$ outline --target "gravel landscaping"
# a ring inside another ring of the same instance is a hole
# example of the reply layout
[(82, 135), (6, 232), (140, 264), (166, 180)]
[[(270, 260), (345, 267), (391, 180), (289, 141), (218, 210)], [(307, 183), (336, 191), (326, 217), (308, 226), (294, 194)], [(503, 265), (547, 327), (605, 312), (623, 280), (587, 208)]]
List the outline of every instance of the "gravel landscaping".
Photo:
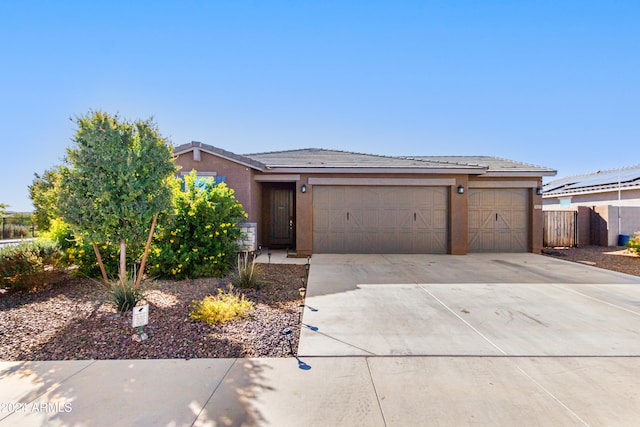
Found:
[(577, 262), (605, 269), (633, 275), (640, 276), (640, 256), (623, 247), (584, 246), (575, 248), (561, 248), (545, 249), (547, 255), (570, 261)]
[(34, 293), (10, 293), (0, 290), (0, 360), (24, 361), (29, 360), (134, 359), (252, 357), (285, 357), (290, 355), (289, 345), (283, 340), (282, 330), (289, 326), (293, 331), (293, 350), (297, 349), (300, 326), (298, 308), (301, 301), (298, 290), (306, 270), (303, 265), (261, 264), (265, 284), (259, 290), (235, 289), (255, 303), (255, 308), (247, 318), (233, 320), (221, 325), (211, 325), (193, 321), (189, 316), (191, 302), (209, 295), (215, 295), (218, 288), (227, 289), (228, 279), (203, 279), (179, 281), (157, 281), (147, 294), (146, 300), (149, 304), (149, 324), (143, 328), (149, 339), (140, 343), (132, 339), (135, 332), (131, 325), (131, 313), (120, 315), (107, 301), (103, 285), (95, 281), (64, 276), (45, 289)]

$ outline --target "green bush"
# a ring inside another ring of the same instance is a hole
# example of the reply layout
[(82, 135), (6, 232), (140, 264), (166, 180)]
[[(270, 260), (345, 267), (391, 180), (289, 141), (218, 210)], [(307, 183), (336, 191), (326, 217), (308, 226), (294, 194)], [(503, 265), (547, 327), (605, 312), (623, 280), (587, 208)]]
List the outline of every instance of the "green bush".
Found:
[(144, 298), (145, 288), (141, 286), (135, 289), (135, 279), (127, 279), (123, 280), (119, 279), (111, 283), (108, 294), (109, 300), (114, 307), (121, 313), (127, 312), (137, 305), (137, 303)]
[(238, 254), (238, 255), (236, 268), (231, 276), (231, 280), (234, 285), (243, 288), (258, 288), (262, 279), (260, 267), (255, 261), (255, 257), (246, 253)]
[[(96, 278), (101, 277), (101, 274), (92, 244), (79, 237), (74, 236), (70, 226), (60, 219), (52, 219), (50, 223), (49, 231), (43, 234), (48, 238), (55, 242), (60, 249), (61, 255), (60, 264), (68, 267), (73, 266), (78, 267), (73, 270), (73, 274), (84, 277), (91, 277)], [(119, 246), (108, 242), (98, 244), (98, 247), (107, 272), (117, 272), (119, 267)], [(127, 265), (133, 265), (141, 255), (128, 250), (127, 257)]]
[(636, 232), (633, 236), (631, 236), (627, 244), (627, 246), (631, 251), (637, 253), (635, 254), (640, 254), (640, 232)]
[(230, 284), (227, 294), (219, 288), (217, 296), (208, 296), (201, 300), (192, 302), (192, 310), (189, 315), (192, 319), (210, 324), (221, 323), (231, 320), (237, 317), (243, 317), (254, 308), (253, 302), (247, 300), (243, 294), (239, 295), (233, 292), (233, 288)]
[(153, 276), (177, 279), (205, 277), (221, 277), (229, 271), (238, 247), (236, 243), (241, 236), (241, 230), (235, 225), (247, 218), (241, 205), (234, 197), (234, 191), (223, 183), (216, 185), (212, 178), (199, 182), (194, 171), (185, 178), (185, 190), (177, 192), (174, 197), (175, 215), (157, 227), (156, 242), (149, 255), (148, 272)]
[(0, 249), (0, 287), (16, 291), (33, 290), (44, 284), (46, 280), (47, 267), (54, 269), (58, 264), (59, 256), (59, 252), (54, 242), (47, 240), (35, 240), (37, 241), (24, 242), (17, 245), (9, 246)]

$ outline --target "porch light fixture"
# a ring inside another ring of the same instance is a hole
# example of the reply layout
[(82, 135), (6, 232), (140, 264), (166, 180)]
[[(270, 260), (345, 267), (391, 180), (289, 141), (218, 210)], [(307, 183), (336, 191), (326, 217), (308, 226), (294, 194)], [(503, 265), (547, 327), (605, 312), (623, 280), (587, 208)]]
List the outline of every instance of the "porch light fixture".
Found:
[(536, 190), (536, 194), (538, 195), (542, 195), (543, 193), (543, 189), (540, 187), (539, 186)]
[(464, 194), (465, 189), (464, 186), (460, 185), (457, 188), (457, 193), (460, 194)]
[(302, 184), (301, 189), (300, 187), (301, 193), (306, 193), (307, 189), (306, 184)]

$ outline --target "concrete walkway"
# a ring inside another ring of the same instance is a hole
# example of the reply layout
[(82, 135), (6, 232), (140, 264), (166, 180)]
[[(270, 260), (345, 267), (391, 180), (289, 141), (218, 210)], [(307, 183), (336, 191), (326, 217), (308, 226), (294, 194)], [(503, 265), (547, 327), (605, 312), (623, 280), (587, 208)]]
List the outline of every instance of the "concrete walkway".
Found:
[(277, 264), (294, 264), (301, 265), (306, 264), (310, 261), (305, 257), (298, 258), (298, 257), (289, 256), (286, 250), (279, 249), (275, 250), (263, 249), (255, 259), (257, 263), (261, 263), (266, 264), (270, 263)]
[(536, 425), (570, 426), (601, 425), (632, 426), (638, 423), (640, 387), (635, 379), (640, 376), (640, 364), (636, 358), (517, 358), (495, 357), (328, 357), (295, 359), (231, 359), (25, 362), (0, 362), (0, 426), (255, 426), (370, 426), (473, 425), (489, 426)]

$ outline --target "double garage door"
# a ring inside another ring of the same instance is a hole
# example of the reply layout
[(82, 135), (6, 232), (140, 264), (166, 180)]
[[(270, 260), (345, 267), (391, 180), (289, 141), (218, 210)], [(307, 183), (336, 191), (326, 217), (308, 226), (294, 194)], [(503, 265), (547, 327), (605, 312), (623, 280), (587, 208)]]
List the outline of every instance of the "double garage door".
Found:
[[(313, 252), (318, 253), (424, 253), (439, 254), (448, 252), (449, 230), (449, 187), (391, 186), (326, 186), (316, 185), (313, 190)], [(470, 188), (468, 195), (468, 252), (527, 252), (529, 248), (529, 190), (522, 188)]]
[(349, 186), (315, 186), (313, 190), (313, 250), (317, 253), (447, 253), (448, 243), (448, 187)]

